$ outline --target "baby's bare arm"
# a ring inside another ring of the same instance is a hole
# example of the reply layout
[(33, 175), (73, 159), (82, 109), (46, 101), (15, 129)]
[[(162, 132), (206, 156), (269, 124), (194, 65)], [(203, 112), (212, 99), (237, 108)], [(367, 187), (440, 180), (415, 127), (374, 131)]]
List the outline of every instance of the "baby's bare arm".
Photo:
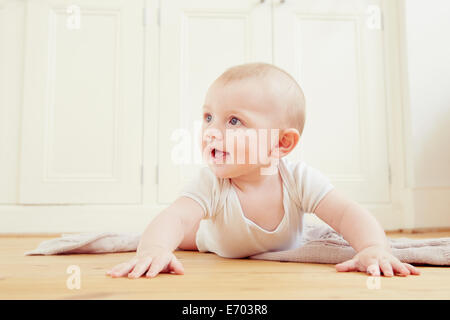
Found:
[(332, 189), (322, 200), (315, 209), (315, 214), (344, 237), (355, 250), (359, 251), (367, 247), (375, 245), (389, 247), (384, 231), (376, 219), (372, 216), (368, 210), (364, 208), (354, 201), (346, 197), (335, 189)]
[(184, 269), (182, 265), (175, 256), (173, 252), (183, 240), (186, 234), (189, 234), (202, 218), (204, 214), (203, 210), (198, 203), (191, 199), (186, 197), (180, 197), (151, 221), (145, 230), (140, 240), (135, 257), (129, 261), (118, 265), (106, 273), (113, 277), (121, 277), (127, 275), (131, 278), (137, 278), (146, 273), (146, 276), (153, 277), (162, 272), (169, 272), (173, 271), (177, 274), (184, 274)]
[(197, 202), (187, 197), (179, 197), (177, 200), (164, 210), (148, 225), (141, 238), (137, 250), (138, 254), (144, 252), (149, 248), (156, 246), (163, 247), (172, 252), (180, 245), (186, 235), (191, 232), (202, 218), (204, 214), (203, 210)]
[(371, 214), (368, 210), (343, 195), (336, 190), (333, 190), (324, 197), (315, 210), (315, 214), (343, 236), (358, 253), (354, 258), (336, 266), (338, 271), (365, 271), (373, 275), (380, 275), (380, 270), (386, 276), (391, 276), (397, 273), (401, 275), (418, 274), (420, 273), (418, 269), (406, 263), (402, 263), (396, 257), (392, 255), (390, 245), (383, 229), (376, 219)]

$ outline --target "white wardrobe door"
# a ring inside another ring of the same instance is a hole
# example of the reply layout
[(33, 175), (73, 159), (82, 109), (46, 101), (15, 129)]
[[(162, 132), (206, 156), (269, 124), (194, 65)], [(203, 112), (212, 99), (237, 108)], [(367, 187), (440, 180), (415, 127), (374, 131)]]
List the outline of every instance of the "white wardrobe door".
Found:
[(22, 65), (23, 61), (24, 17), (24, 2), (15, 0), (0, 0), (0, 204), (17, 204), (18, 192), (19, 135), (22, 86), (23, 76), (23, 69)]
[(143, 47), (142, 0), (113, 0), (109, 1), (91, 0), (36, 0), (27, 2), (25, 57), (25, 73), (20, 180), (20, 203), (123, 203), (141, 203), (141, 169), (142, 109)]
[(390, 195), (385, 95), (383, 53), (383, 31), (381, 21), (381, 8), (380, 1), (370, 0), (323, 0), (319, 1), (305, 0), (303, 1), (288, 1), (274, 6), (274, 62), (292, 73), (297, 79), (304, 90), (306, 101), (306, 123), (303, 136), (295, 152), (290, 157), (294, 159), (301, 159), (325, 173), (337, 187), (358, 201), (368, 203), (390, 203)]
[(200, 133), (202, 116), (201, 112), (208, 87), (225, 69), (237, 64), (256, 61), (272, 62), (271, 1), (237, 0), (224, 1), (220, 0), (188, 0), (184, 1), (164, 0), (161, 5), (160, 81), (160, 125), (158, 202), (168, 203), (174, 200), (179, 190), (195, 173), (201, 164)]

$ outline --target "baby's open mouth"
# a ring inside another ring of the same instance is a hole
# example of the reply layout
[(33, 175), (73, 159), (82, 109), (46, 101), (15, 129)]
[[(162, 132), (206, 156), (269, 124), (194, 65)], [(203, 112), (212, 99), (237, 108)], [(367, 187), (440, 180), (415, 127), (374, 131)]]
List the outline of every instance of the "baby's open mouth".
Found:
[(219, 160), (220, 159), (225, 159), (228, 154), (229, 156), (229, 153), (228, 152), (224, 152), (215, 148), (211, 150), (211, 154), (212, 158)]

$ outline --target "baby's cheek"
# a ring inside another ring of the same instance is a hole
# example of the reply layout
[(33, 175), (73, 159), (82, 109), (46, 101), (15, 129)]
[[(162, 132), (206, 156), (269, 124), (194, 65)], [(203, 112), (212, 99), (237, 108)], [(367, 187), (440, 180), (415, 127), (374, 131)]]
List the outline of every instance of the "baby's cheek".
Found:
[(237, 164), (259, 164), (259, 155), (258, 140), (245, 135), (236, 139), (232, 156), (234, 156), (235, 162)]
[(206, 142), (204, 138), (203, 139), (204, 134), (203, 131), (198, 135), (200, 136), (195, 137), (199, 140), (197, 140), (199, 144), (202, 148), (202, 149), (205, 148), (206, 144)]
[(249, 160), (249, 163), (252, 164), (258, 164), (260, 156), (259, 155), (259, 140), (257, 136), (257, 139), (247, 139), (247, 144), (246, 155)]
[(270, 151), (272, 148), (271, 143), (270, 132), (266, 134), (268, 135), (262, 135), (259, 137), (258, 144), (258, 160), (259, 164), (266, 164), (270, 162), (270, 158), (269, 155)]

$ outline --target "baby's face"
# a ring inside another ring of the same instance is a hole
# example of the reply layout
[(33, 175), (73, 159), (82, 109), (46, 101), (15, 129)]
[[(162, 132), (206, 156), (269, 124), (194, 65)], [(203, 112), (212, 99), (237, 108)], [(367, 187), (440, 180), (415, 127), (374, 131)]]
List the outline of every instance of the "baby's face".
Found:
[(224, 85), (219, 81), (213, 84), (208, 91), (203, 109), (202, 136), (202, 144), (203, 158), (218, 178), (231, 178), (240, 176), (261, 168), (269, 166), (271, 150), (278, 144), (278, 128), (282, 127), (280, 109), (277, 104), (278, 98), (277, 86), (269, 81), (251, 78), (232, 82)]

